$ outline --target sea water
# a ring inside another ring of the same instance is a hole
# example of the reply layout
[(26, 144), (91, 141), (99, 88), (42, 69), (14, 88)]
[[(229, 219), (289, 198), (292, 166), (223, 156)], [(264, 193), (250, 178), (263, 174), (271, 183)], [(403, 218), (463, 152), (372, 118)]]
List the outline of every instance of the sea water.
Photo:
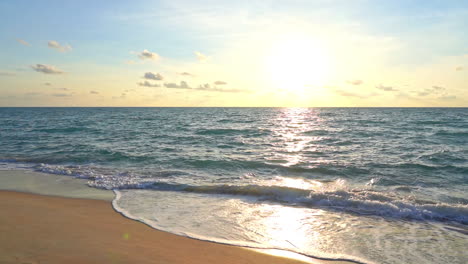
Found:
[(113, 204), (116, 209), (132, 219), (142, 221), (158, 229), (199, 239), (256, 248), (282, 249), (324, 259), (345, 259), (365, 263), (467, 263), (468, 256), (468, 108), (0, 108), (0, 168), (19, 168), (87, 179), (92, 188), (115, 190), (116, 194)]

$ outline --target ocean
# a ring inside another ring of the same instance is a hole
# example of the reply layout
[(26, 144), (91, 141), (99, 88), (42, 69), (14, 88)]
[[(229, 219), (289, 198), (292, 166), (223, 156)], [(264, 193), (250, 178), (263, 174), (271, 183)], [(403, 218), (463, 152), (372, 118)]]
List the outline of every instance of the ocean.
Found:
[(364, 263), (466, 263), (468, 259), (468, 117), (468, 108), (0, 108), (0, 169), (37, 171), (85, 179), (92, 188), (115, 190), (114, 208), (128, 217), (145, 223), (157, 229), (198, 239), (261, 249), (280, 249), (325, 259), (341, 259)]

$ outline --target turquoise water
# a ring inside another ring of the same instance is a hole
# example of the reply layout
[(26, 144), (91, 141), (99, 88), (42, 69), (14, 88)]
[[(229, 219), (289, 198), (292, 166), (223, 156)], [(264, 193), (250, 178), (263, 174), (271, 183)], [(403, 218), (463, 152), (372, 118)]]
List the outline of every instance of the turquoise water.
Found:
[(353, 260), (366, 263), (465, 263), (468, 257), (465, 249), (468, 245), (468, 108), (174, 108), (0, 108), (0, 168), (19, 168), (84, 178), (94, 188), (115, 189), (118, 195), (113, 205), (128, 216), (169, 232), (212, 241), (263, 248), (285, 249), (316, 257)]

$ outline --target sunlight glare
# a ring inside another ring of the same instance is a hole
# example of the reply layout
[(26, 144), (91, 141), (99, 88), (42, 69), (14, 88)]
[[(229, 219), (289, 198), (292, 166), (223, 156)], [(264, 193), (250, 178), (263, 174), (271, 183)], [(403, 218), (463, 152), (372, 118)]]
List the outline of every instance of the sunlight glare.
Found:
[(324, 85), (329, 75), (329, 57), (323, 45), (318, 41), (310, 37), (303, 35), (288, 35), (282, 37), (281, 40), (274, 41), (271, 48), (266, 55), (265, 64), (265, 72), (267, 76), (272, 83), (274, 87), (291, 91), (300, 92), (304, 90), (306, 85)]

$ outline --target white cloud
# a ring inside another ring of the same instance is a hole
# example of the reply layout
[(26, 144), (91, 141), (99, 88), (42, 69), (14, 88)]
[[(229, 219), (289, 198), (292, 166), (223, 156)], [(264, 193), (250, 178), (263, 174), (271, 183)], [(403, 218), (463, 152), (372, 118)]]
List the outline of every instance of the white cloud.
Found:
[(48, 47), (52, 49), (54, 49), (60, 52), (68, 52), (72, 50), (72, 48), (69, 44), (63, 45), (60, 44), (56, 41), (52, 40), (48, 42)]
[(31, 68), (38, 72), (39, 72), (46, 74), (61, 74), (65, 73), (61, 70), (52, 65), (36, 64), (37, 65), (32, 65)]
[(160, 59), (160, 56), (157, 54), (153, 52), (151, 52), (145, 49), (145, 50), (141, 51), (143, 52), (138, 53), (138, 57), (143, 60), (147, 59), (152, 60), (156, 60)]
[(155, 80), (160, 81), (158, 80), (163, 80), (164, 78), (161, 74), (157, 73), (156, 74), (151, 72), (147, 72), (145, 73), (143, 78), (151, 80)]
[(199, 62), (206, 63), (209, 58), (209, 57), (205, 55), (198, 51), (195, 51), (195, 54)]

